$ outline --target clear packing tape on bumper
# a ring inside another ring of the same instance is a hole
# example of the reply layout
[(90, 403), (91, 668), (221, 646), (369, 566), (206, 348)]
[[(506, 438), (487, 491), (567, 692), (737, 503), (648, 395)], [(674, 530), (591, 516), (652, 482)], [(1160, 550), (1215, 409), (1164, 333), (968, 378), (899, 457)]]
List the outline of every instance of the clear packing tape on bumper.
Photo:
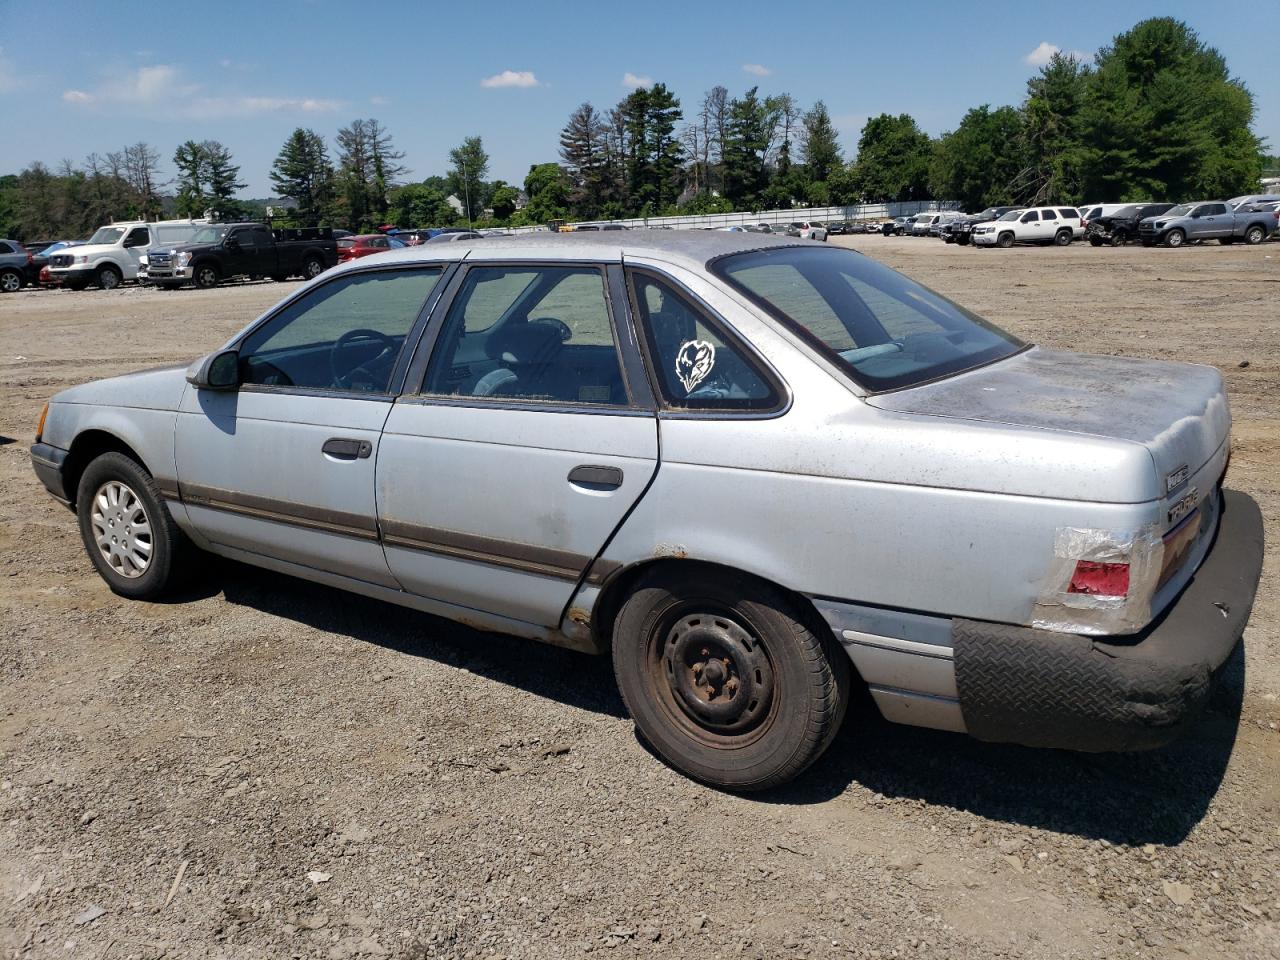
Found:
[[(1039, 629), (1095, 635), (1137, 632), (1151, 620), (1151, 607), (1162, 566), (1164, 545), (1157, 526), (1150, 524), (1132, 532), (1071, 527), (1059, 527), (1055, 532), (1054, 560), (1041, 586), (1033, 613), (1032, 626)], [(1129, 564), (1129, 583), (1127, 595), (1123, 597), (1068, 592), (1078, 561)]]

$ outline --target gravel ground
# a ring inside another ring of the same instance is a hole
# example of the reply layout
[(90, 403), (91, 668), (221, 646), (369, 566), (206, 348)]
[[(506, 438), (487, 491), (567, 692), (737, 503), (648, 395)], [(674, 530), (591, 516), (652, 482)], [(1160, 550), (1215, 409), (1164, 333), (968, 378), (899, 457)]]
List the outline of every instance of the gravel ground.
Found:
[[(980, 744), (959, 736), (887, 725), (861, 702), (821, 765), (789, 788), (750, 799), (714, 792), (675, 775), (645, 750), (625, 717), (606, 661), (492, 635), (260, 571), (210, 559), (199, 589), (168, 604), (129, 603), (109, 593), (84, 556), (71, 515), (48, 498), (32, 475), (26, 448), (42, 402), (63, 385), (191, 357), (213, 347), (292, 287), (263, 282), (209, 291), (23, 292), (0, 300), (0, 520), (0, 957), (229, 958), (694, 956), (701, 957), (1280, 957), (1280, 641), (1277, 549), (1271, 546), (1252, 625), (1209, 714), (1188, 739), (1156, 753), (1090, 756)], [(843, 238), (1029, 339), (1063, 349), (1211, 362), (1226, 373), (1237, 419), (1230, 482), (1261, 502), (1272, 545), (1280, 532), (1280, 243), (1259, 248), (971, 250), (922, 239)]]

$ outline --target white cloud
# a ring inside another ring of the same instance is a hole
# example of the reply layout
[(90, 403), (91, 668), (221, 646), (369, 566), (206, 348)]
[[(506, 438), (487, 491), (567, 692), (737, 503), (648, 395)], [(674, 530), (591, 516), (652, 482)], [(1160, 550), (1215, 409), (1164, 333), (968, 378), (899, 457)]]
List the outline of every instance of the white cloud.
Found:
[(742, 64), (742, 70), (747, 73), (759, 77), (766, 77), (771, 75), (773, 71), (764, 65), (752, 63)]
[(1082, 63), (1090, 63), (1093, 59), (1091, 54), (1077, 50), (1063, 51), (1056, 45), (1043, 41), (1024, 58), (1025, 63), (1034, 66), (1046, 66), (1056, 54), (1065, 53), (1066, 56), (1074, 58)]
[(505, 70), (498, 74), (482, 79), (481, 86), (487, 88), (498, 88), (513, 87), (524, 88), (540, 86), (533, 71), (521, 71)]
[(631, 72), (626, 72), (623, 77), (622, 82), (622, 86), (632, 89), (653, 87), (653, 82), (652, 78), (646, 75), (638, 75)]
[(390, 99), (385, 96), (376, 95), (371, 97), (369, 102), (373, 105), (380, 106), (390, 103)]
[(163, 117), (208, 118), (244, 116), (277, 112), (300, 113), (326, 113), (341, 109), (344, 101), (318, 98), (240, 95), (233, 96), (204, 93), (201, 85), (185, 81), (182, 69), (173, 65), (153, 65), (130, 70), (108, 71), (109, 79), (99, 86), (88, 90), (73, 87), (63, 92), (62, 99), (66, 102), (83, 106), (142, 108), (154, 106), (163, 108)]

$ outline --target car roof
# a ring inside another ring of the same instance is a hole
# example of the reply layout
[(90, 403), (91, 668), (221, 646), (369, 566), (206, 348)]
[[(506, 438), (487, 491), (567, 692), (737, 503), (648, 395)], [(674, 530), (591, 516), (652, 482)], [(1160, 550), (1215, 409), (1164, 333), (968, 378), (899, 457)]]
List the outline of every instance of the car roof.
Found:
[(808, 246), (810, 242), (761, 233), (685, 230), (633, 230), (602, 232), (541, 233), (473, 239), (444, 244), (414, 246), (368, 257), (340, 269), (359, 269), (378, 263), (416, 263), (449, 262), (464, 258), (469, 262), (515, 260), (620, 262), (626, 257), (659, 259), (694, 270), (702, 269), (709, 260), (731, 253), (800, 245)]

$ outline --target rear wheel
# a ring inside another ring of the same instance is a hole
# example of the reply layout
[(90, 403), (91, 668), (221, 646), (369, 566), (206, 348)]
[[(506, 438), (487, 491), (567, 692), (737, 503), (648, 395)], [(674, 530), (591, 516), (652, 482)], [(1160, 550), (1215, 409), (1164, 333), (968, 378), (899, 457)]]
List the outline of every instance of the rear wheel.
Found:
[(1069, 229), (1060, 229), (1055, 235), (1053, 243), (1059, 246), (1067, 246), (1071, 244), (1073, 240), (1073, 232)]
[(999, 237), (996, 244), (1001, 248), (1006, 249), (1011, 248), (1014, 244), (1015, 240), (1013, 232), (1003, 232)]
[(614, 633), (614, 665), (619, 688), (641, 736), (670, 764), (695, 779), (726, 789), (748, 791), (777, 786), (797, 776), (823, 753), (838, 729), (848, 703), (851, 680), (850, 662), (823, 625), (812, 631), (802, 612), (780, 590), (743, 575), (717, 571), (681, 572), (662, 567), (642, 579), (620, 611)]
[(1165, 236), (1163, 242), (1166, 247), (1173, 248), (1181, 247), (1185, 243), (1186, 239), (1185, 233), (1180, 229), (1175, 229), (1169, 231)]
[(313, 279), (325, 270), (324, 263), (318, 258), (311, 257), (307, 259), (304, 264), (304, 275), (308, 281)]
[(24, 279), (18, 271), (10, 269), (0, 270), (0, 292), (7, 293), (11, 293), (19, 291), (24, 284)]
[(121, 272), (117, 267), (110, 265), (105, 265), (98, 268), (95, 274), (95, 279), (98, 286), (104, 290), (110, 290), (118, 288), (124, 280)]
[(91, 461), (80, 478), (76, 506), (82, 539), (91, 560), (106, 583), (116, 593), (136, 599), (150, 599), (160, 596), (177, 583), (185, 571), (188, 554), (193, 548), (174, 522), (151, 476), (133, 459), (119, 452), (108, 452)]
[(1266, 236), (1266, 231), (1259, 225), (1253, 225), (1244, 233), (1244, 241), (1250, 245), (1256, 245), (1262, 243)]

